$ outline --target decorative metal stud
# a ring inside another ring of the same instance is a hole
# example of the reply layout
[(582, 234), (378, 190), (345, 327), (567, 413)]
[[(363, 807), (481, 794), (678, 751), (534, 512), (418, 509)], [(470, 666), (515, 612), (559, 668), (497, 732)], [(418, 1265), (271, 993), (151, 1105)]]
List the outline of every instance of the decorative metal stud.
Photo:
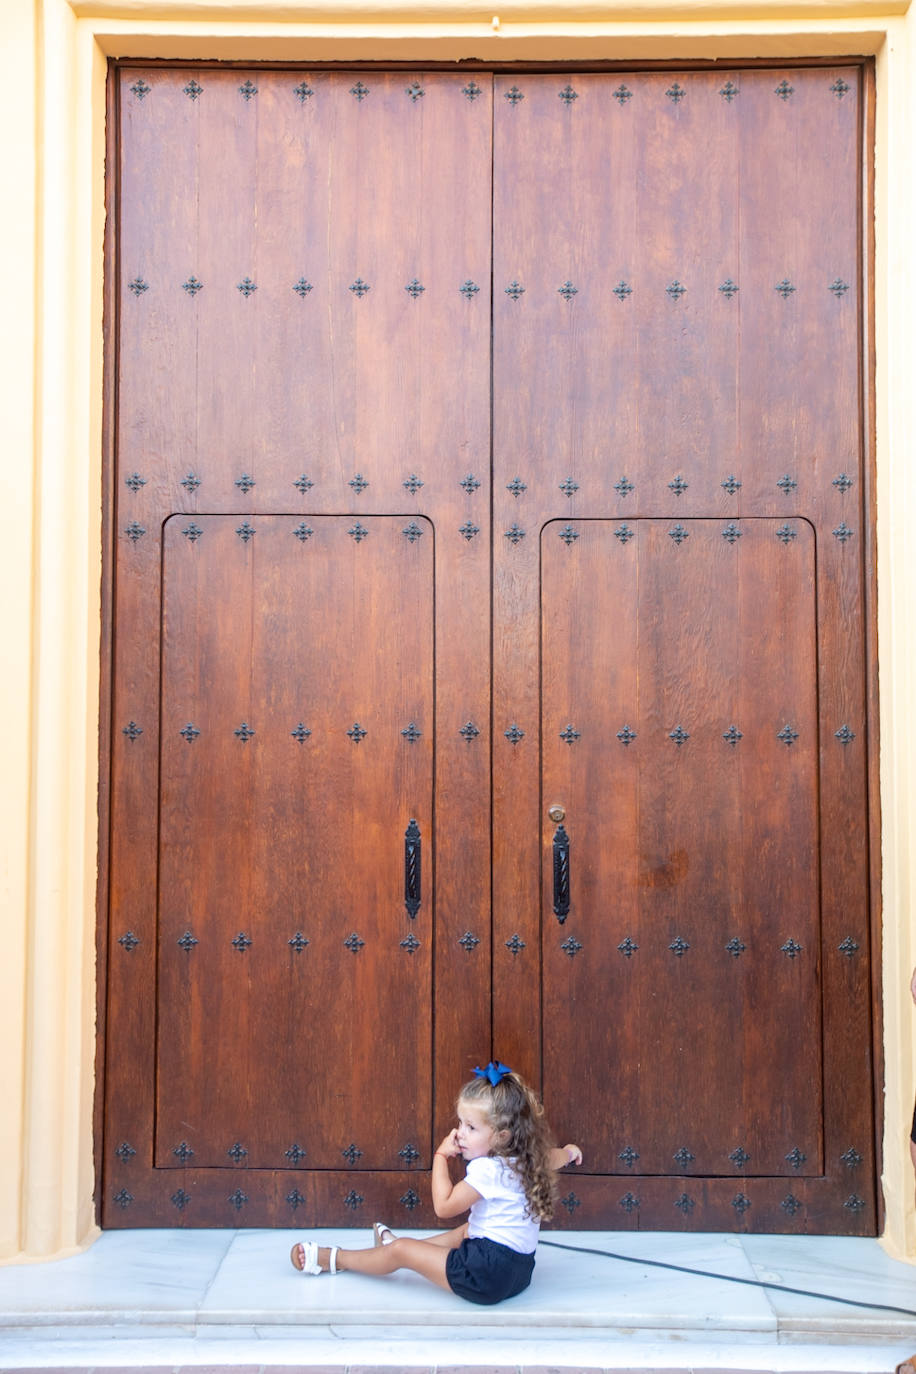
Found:
[(133, 1200), (133, 1196), (126, 1188), (122, 1188), (119, 1192), (113, 1195), (113, 1200), (122, 1210), (127, 1208)]
[(560, 732), (559, 737), (564, 740), (570, 747), (574, 742), (580, 738), (580, 732), (576, 731), (571, 724), (567, 724), (563, 732)]
[(237, 290), (247, 299), (258, 289), (256, 284), (250, 277), (246, 276), (241, 282), (237, 284)]
[(719, 94), (725, 99), (727, 103), (731, 103), (739, 94), (739, 88), (729, 79), (720, 90)]
[(843, 1203), (844, 1207), (856, 1213), (862, 1210), (866, 1207), (866, 1201), (854, 1193)]
[(363, 1204), (364, 1200), (363, 1196), (354, 1190), (351, 1189), (343, 1200), (345, 1206), (351, 1210), (355, 1210)]
[(315, 93), (304, 80), (293, 88), (295, 96), (302, 105)]
[(298, 741), (301, 745), (312, 734), (311, 730), (300, 721), (294, 730), (290, 732), (292, 737)]
[(478, 99), (482, 95), (482, 90), (477, 83), (472, 80), (466, 86), (462, 88), (462, 92), (468, 100), (472, 103)]
[(420, 99), (424, 97), (425, 92), (419, 82), (415, 81), (405, 89), (406, 94), (410, 97), (412, 102), (415, 103)]
[(623, 941), (618, 944), (617, 948), (628, 960), (639, 948), (638, 944), (633, 941), (630, 936), (626, 936)]
[(203, 288), (203, 284), (196, 276), (192, 275), (183, 284), (183, 288), (190, 296), (194, 297)]
[(417, 727), (414, 722), (410, 722), (406, 728), (401, 731), (402, 736), (410, 743), (414, 743), (421, 738), (421, 732)]
[(578, 97), (577, 92), (568, 84), (563, 90), (558, 93), (558, 97), (569, 107)]
[(778, 97), (782, 100), (787, 101), (793, 93), (794, 89), (785, 78), (780, 83), (774, 90)]
[(785, 495), (788, 495), (797, 488), (797, 481), (792, 478), (787, 472), (776, 483), (777, 487), (782, 490)]
[(151, 90), (152, 88), (141, 76), (130, 88), (138, 100), (142, 101)]
[(192, 935), (188, 929), (176, 942), (180, 948), (188, 952), (199, 943), (198, 939)]
[(625, 85), (621, 84), (613, 93), (614, 98), (617, 100), (620, 106), (625, 105), (632, 97), (632, 93)]
[(674, 1202), (674, 1206), (680, 1210), (685, 1217), (691, 1213), (695, 1206), (695, 1200), (684, 1192)]
[(525, 731), (519, 727), (516, 723), (512, 723), (508, 729), (503, 732), (505, 736), (514, 747), (525, 737)]
[(228, 1148), (226, 1152), (227, 1156), (233, 1159), (235, 1163), (239, 1163), (241, 1159), (247, 1157), (248, 1151), (240, 1142), (236, 1141), (233, 1145)]
[(690, 737), (689, 733), (681, 725), (677, 725), (669, 734), (668, 736), (675, 744), (679, 749)]
[(635, 537), (635, 532), (625, 523), (614, 529), (614, 535), (624, 546), (631, 539)]
[(580, 1201), (572, 1190), (568, 1195), (561, 1200), (561, 1204), (566, 1208), (571, 1216), (580, 1205)]
[(624, 1196), (619, 1199), (619, 1205), (629, 1214), (640, 1207), (640, 1199), (635, 1196), (632, 1192), (628, 1191)]
[(739, 958), (746, 949), (746, 944), (737, 937), (732, 937), (724, 947), (727, 952), (734, 958)]
[(244, 932), (239, 932), (232, 942), (233, 947), (237, 949), (239, 953), (244, 953), (252, 944), (251, 938)]
[(249, 1201), (248, 1195), (240, 1188), (237, 1188), (227, 1199), (230, 1204), (234, 1207), (237, 1212), (240, 1211), (244, 1204)]
[(675, 939), (668, 947), (670, 951), (674, 953), (676, 957), (681, 958), (690, 948), (689, 942), (679, 935)]
[(503, 96), (511, 105), (514, 108), (520, 101), (524, 99), (524, 95), (514, 84), (507, 93)]
[(678, 523), (668, 532), (670, 536), (678, 546), (689, 537), (689, 532), (683, 524)]
[(517, 522), (513, 522), (509, 530), (505, 531), (505, 536), (515, 547), (526, 535), (526, 531), (517, 524)]
[(140, 940), (130, 929), (125, 934), (118, 938), (118, 943), (129, 953), (140, 944)]
[(686, 1146), (682, 1146), (674, 1153), (673, 1158), (681, 1168), (685, 1168), (695, 1160), (695, 1156)]
[(781, 947), (781, 951), (789, 958), (794, 960), (803, 950), (803, 946), (790, 937)]
[(863, 1161), (863, 1155), (851, 1146), (840, 1156), (841, 1162), (848, 1168), (852, 1169), (858, 1167)]
[(831, 92), (841, 101), (851, 88), (841, 77), (837, 78), (830, 88)]
[(666, 96), (676, 105), (685, 98), (686, 92), (677, 81), (672, 86), (666, 90)]
[(480, 731), (473, 722), (469, 721), (457, 731), (465, 740), (469, 744), (480, 735)]
[(459, 533), (468, 541), (474, 538), (479, 532), (479, 527), (469, 520), (459, 528)]
[(579, 484), (575, 482), (571, 476), (568, 476), (563, 482), (559, 484), (559, 489), (564, 492), (567, 497), (571, 499), (574, 494), (579, 488)]
[(731, 1204), (740, 1217), (752, 1206), (750, 1201), (742, 1192), (736, 1195)]
[(178, 733), (190, 744), (201, 734), (200, 730), (189, 721)]
[(631, 729), (630, 725), (626, 724), (616, 734), (616, 736), (626, 748), (637, 738), (637, 733)]
[(573, 285), (568, 279), (561, 287), (557, 288), (558, 292), (569, 303), (578, 292), (578, 288)]
[(292, 290), (303, 300), (314, 289), (305, 277), (300, 277), (296, 283), (292, 286)]
[(462, 285), (459, 289), (460, 294), (470, 301), (479, 293), (480, 289), (472, 280), (468, 279)]
[(518, 280), (514, 280), (505, 288), (505, 292), (513, 301), (517, 301), (521, 295), (525, 293), (525, 288), (519, 284)]
[(622, 302), (626, 300), (632, 293), (632, 288), (625, 280), (621, 280), (613, 290), (613, 294)]
[(408, 525), (402, 529), (402, 533), (411, 544), (415, 543), (423, 536), (423, 529), (418, 525), (416, 521), (410, 521)]
[(352, 1167), (362, 1156), (363, 1152), (352, 1142), (348, 1147), (341, 1152), (342, 1156), (348, 1163)]
[(398, 1153), (399, 1157), (404, 1159), (408, 1168), (420, 1158), (420, 1153), (416, 1147), (411, 1143), (407, 1143)]
[(843, 521), (838, 527), (834, 528), (832, 532), (835, 538), (842, 544), (844, 544), (853, 537), (854, 531)]
[(415, 276), (405, 287), (405, 292), (415, 299), (425, 292), (425, 288)]
[(138, 276), (128, 283), (128, 289), (138, 298), (149, 289), (148, 284), (143, 278)]
[(247, 743), (255, 734), (255, 730), (244, 720), (234, 731), (235, 736), (243, 743)]
[(372, 289), (369, 284), (364, 281), (360, 276), (350, 285), (349, 290), (360, 299)]
[(480, 943), (479, 938), (473, 935), (470, 931), (466, 931), (462, 937), (457, 942), (467, 953), (471, 953)]
[(794, 1216), (798, 1211), (802, 1209), (803, 1205), (794, 1195), (790, 1193), (781, 1201), (780, 1205), (789, 1216)]
[(459, 483), (469, 496), (479, 488), (481, 484), (479, 480), (471, 474), (467, 474)]
[(726, 732), (724, 732), (722, 737), (725, 742), (734, 747), (739, 740), (743, 738), (743, 733), (733, 723)]
[(240, 478), (235, 480), (234, 484), (240, 489), (243, 494), (247, 495), (256, 484), (255, 479), (245, 471)]
[(785, 1157), (786, 1161), (796, 1170), (800, 1168), (801, 1164), (805, 1162), (807, 1156), (796, 1145)]
[(799, 736), (797, 732), (787, 723), (775, 737), (779, 739), (788, 747), (792, 746)]
[(619, 1152), (618, 1157), (625, 1165), (627, 1168), (631, 1168), (639, 1159), (639, 1153), (631, 1146), (627, 1145), (624, 1149)]
[(400, 1203), (410, 1212), (419, 1205), (421, 1200), (416, 1191), (411, 1186), (399, 1199)]
[(689, 485), (679, 473), (672, 481), (668, 483), (668, 487), (673, 491), (676, 496), (680, 496), (687, 490)]
[(526, 947), (525, 943), (516, 932), (510, 939), (505, 942), (506, 947), (512, 954), (514, 958)]
[(133, 743), (143, 732), (142, 728), (137, 725), (132, 719), (127, 726), (122, 728), (122, 733)]
[(303, 473), (292, 484), (304, 495), (311, 489), (314, 484), (308, 476)]
[(292, 1207), (294, 1214), (298, 1207), (307, 1201), (305, 1197), (298, 1188), (294, 1188), (285, 1196), (285, 1201)]
[(369, 88), (364, 85), (360, 80), (350, 89), (350, 93), (355, 96), (360, 104), (369, 94)]
[(666, 292), (672, 300), (678, 301), (686, 292), (686, 288), (677, 279), (666, 287)]
[(583, 947), (574, 937), (570, 936), (559, 947), (572, 959)]
[(349, 480), (348, 484), (358, 496), (371, 485), (368, 480), (363, 477), (362, 473), (358, 472), (353, 478)]
[(190, 1147), (186, 1141), (182, 1140), (178, 1146), (173, 1148), (172, 1154), (184, 1164), (195, 1155), (195, 1151)]
[(198, 99), (204, 88), (193, 77), (183, 88), (184, 93), (194, 102)]
[(836, 278), (833, 282), (828, 285), (828, 290), (832, 292), (838, 300), (845, 295), (849, 288), (847, 283), (840, 278)]
[(417, 491), (424, 486), (423, 481), (414, 473), (409, 476), (402, 484), (407, 491), (412, 495), (416, 495)]
[(293, 528), (292, 533), (300, 542), (304, 543), (311, 537), (314, 532), (313, 528), (303, 521), (298, 524)]
[(295, 935), (288, 940), (288, 944), (296, 954), (301, 954), (310, 942), (299, 930)]
[(147, 479), (142, 478), (138, 473), (134, 472), (129, 476), (125, 478), (125, 485), (135, 494), (142, 486), (146, 485)]
[(776, 284), (774, 288), (781, 297), (785, 300), (797, 290), (787, 278)]
[(517, 476), (506, 486), (507, 490), (512, 493), (516, 499), (527, 489), (527, 485)]
[(835, 736), (844, 746), (848, 746), (855, 738), (855, 732), (852, 731), (846, 723), (835, 732)]
[(345, 947), (349, 949), (352, 953), (357, 954), (362, 947), (364, 947), (365, 942), (358, 936), (356, 932), (352, 932), (343, 943)]
[(246, 79), (246, 81), (238, 88), (240, 93), (247, 103), (258, 93), (258, 88), (250, 79)]
[(352, 727), (346, 732), (349, 738), (357, 745), (365, 738), (368, 732), (356, 721)]
[(849, 475), (844, 472), (834, 479), (832, 483), (840, 492), (841, 494), (845, 494), (853, 485), (853, 480)]
[(236, 530), (237, 535), (242, 539), (243, 543), (247, 544), (256, 533), (256, 529), (246, 520)]
[(122, 1142), (113, 1153), (125, 1164), (136, 1155), (136, 1151), (128, 1142)]
[(567, 547), (571, 546), (579, 537), (579, 533), (572, 525), (568, 524), (558, 531), (559, 537), (566, 543)]
[(369, 532), (368, 528), (363, 527), (358, 520), (354, 526), (349, 529), (348, 533), (355, 541), (358, 544), (367, 537)]
[(189, 493), (193, 493), (201, 484), (201, 479), (193, 473), (189, 472), (181, 481), (181, 485), (187, 489)]
[(721, 484), (729, 495), (735, 495), (737, 491), (741, 488), (742, 483), (732, 474), (727, 477)]
[(789, 543), (797, 537), (797, 531), (787, 524), (784, 524), (775, 531), (776, 536), (788, 547)]
[(420, 942), (414, 934), (410, 932), (405, 939), (400, 942), (400, 946), (406, 950), (411, 956), (420, 945)]
[(855, 955), (859, 948), (859, 944), (848, 935), (837, 947), (838, 951), (844, 954), (847, 958), (851, 958)]
[(183, 1212), (191, 1200), (191, 1195), (186, 1192), (183, 1188), (179, 1188), (176, 1192), (172, 1194), (170, 1199), (174, 1206), (181, 1212)]
[(718, 288), (719, 292), (723, 294), (726, 298), (730, 300), (738, 293), (739, 289), (738, 285), (729, 277)]
[(405, 906), (409, 918), (414, 919), (421, 905), (421, 864), (422, 860), (421, 833), (416, 820), (412, 818), (405, 832), (405, 863), (404, 894)]
[(125, 533), (134, 544), (146, 533), (146, 529), (136, 521), (132, 521), (126, 526)]

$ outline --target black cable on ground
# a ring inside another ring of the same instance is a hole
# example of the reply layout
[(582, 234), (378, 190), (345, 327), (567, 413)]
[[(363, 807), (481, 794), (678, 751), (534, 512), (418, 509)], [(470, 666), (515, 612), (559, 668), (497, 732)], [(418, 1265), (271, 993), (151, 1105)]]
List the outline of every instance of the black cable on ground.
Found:
[(625, 1262), (671, 1270), (685, 1274), (767, 1289), (824, 1300), (850, 1306), (916, 1317), (916, 1311), (899, 1307), (849, 1299), (825, 1293), (809, 1291), (769, 1282), (700, 1270), (665, 1262), (580, 1246), (565, 1245), (560, 1243), (540, 1240), (539, 1245), (577, 1253), (592, 1254)]

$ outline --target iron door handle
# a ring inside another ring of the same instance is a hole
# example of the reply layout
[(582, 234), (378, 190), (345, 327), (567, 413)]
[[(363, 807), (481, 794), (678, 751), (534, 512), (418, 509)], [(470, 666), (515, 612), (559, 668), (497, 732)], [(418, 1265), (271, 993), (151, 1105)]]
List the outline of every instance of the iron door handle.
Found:
[(555, 832), (553, 839), (553, 910), (561, 926), (565, 921), (570, 909), (570, 839), (562, 823)]
[(420, 907), (422, 898), (421, 847), (421, 833), (415, 819), (411, 819), (405, 834), (405, 867), (404, 896), (405, 906), (409, 917), (414, 920)]

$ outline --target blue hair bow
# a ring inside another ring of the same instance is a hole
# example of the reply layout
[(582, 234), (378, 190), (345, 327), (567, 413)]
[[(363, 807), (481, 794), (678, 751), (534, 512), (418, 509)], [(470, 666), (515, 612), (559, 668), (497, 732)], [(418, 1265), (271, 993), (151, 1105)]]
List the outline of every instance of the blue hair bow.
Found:
[(484, 1070), (479, 1067), (474, 1067), (474, 1074), (479, 1077), (487, 1078), (494, 1087), (507, 1075), (513, 1072), (509, 1067), (498, 1061), (496, 1062), (490, 1061)]

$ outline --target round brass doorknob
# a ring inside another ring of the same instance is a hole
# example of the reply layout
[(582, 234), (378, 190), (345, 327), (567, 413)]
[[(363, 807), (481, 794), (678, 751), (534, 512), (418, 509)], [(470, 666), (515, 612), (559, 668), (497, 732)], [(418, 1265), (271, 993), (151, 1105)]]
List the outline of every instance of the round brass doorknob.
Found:
[(554, 804), (548, 808), (548, 817), (555, 823), (559, 823), (563, 821), (566, 815), (565, 809), (562, 805)]

